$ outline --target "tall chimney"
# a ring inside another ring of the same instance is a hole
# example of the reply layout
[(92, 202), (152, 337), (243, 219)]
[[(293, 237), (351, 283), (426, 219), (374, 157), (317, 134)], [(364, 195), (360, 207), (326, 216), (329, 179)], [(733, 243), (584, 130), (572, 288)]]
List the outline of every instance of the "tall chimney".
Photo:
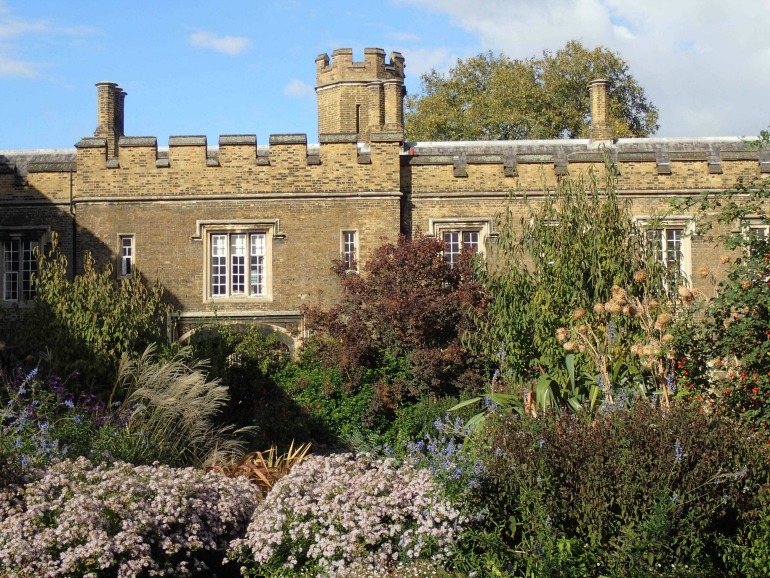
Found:
[(605, 79), (596, 79), (589, 83), (591, 98), (591, 117), (590, 140), (595, 141), (609, 141), (613, 140), (613, 136), (609, 114), (609, 104), (608, 91), (609, 81)]
[(114, 82), (100, 82), (96, 84), (98, 90), (97, 99), (97, 127), (94, 133), (94, 137), (107, 139), (107, 158), (115, 158), (118, 154), (118, 138), (124, 134), (124, 100), (126, 93)]

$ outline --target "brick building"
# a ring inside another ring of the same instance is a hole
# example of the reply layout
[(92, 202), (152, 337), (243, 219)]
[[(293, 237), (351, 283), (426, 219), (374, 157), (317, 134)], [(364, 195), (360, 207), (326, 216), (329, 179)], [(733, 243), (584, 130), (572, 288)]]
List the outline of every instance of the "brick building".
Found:
[[(535, 198), (562, 177), (604, 171), (606, 154), (618, 169), (621, 192), (641, 221), (668, 206), (669, 197), (729, 188), (739, 177), (754, 178), (770, 171), (770, 158), (738, 138), (665, 139), (661, 138), (613, 139), (608, 116), (606, 80), (591, 82), (592, 123), (590, 139), (480, 142), (405, 142), (403, 128), (404, 58), (394, 51), (388, 60), (381, 49), (365, 49), (364, 62), (355, 62), (349, 48), (316, 57), (319, 132), (317, 144), (308, 144), (306, 134), (271, 134), (268, 144), (259, 144), (255, 134), (223, 135), (214, 147), (202, 136), (171, 136), (167, 147), (159, 147), (155, 137), (124, 136), (125, 92), (111, 82), (97, 83), (97, 126), (93, 137), (81, 139), (72, 150), (0, 151), (0, 316), (31, 297), (35, 246), (45, 245), (57, 231), (60, 247), (77, 270), (87, 250), (100, 262), (112, 261), (117, 275), (132, 275), (136, 266), (150, 280), (161, 279), (177, 312), (176, 333), (180, 336), (213, 317), (262, 323), (287, 335), (301, 330), (302, 304), (329, 306), (340, 296), (330, 266), (334, 259), (364, 264), (374, 248), (397, 239), (399, 234), (437, 236), (445, 241), (447, 260), (466, 247), (483, 251), (495, 237), (495, 218), (514, 190)], [(699, 266), (715, 268), (720, 254), (701, 239), (687, 235), (691, 215), (675, 215), (652, 232), (662, 245), (662, 258), (675, 260), (684, 277), (697, 286)], [(751, 226), (764, 233), (760, 223), (735, 223), (734, 227)]]

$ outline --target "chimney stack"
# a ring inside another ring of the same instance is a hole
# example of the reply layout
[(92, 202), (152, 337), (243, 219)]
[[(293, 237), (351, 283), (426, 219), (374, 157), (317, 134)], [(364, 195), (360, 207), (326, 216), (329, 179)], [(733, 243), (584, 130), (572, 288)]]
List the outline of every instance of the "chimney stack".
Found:
[(613, 137), (609, 113), (609, 102), (608, 91), (609, 81), (605, 79), (596, 79), (589, 83), (591, 98), (591, 116), (590, 141), (612, 141)]
[(118, 139), (124, 135), (124, 101), (126, 94), (115, 82), (100, 82), (96, 84), (98, 90), (97, 101), (97, 127), (94, 133), (94, 137), (107, 139), (107, 158), (115, 158), (118, 154)]

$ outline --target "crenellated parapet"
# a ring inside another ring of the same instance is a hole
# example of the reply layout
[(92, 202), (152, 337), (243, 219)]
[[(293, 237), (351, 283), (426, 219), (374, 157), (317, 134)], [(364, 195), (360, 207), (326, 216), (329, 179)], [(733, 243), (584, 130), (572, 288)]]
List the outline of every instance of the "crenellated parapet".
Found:
[(404, 81), (405, 60), (399, 52), (392, 52), (390, 56), (390, 62), (385, 61), (385, 51), (379, 48), (364, 48), (364, 62), (353, 62), (353, 50), (349, 48), (341, 48), (333, 51), (331, 61), (326, 53), (320, 54), (316, 59), (316, 75), (318, 88), (344, 81), (354, 81), (352, 82), (377, 80), (384, 81)]
[(576, 140), (445, 142), (407, 143), (401, 157), (402, 166), (410, 176), (406, 192), (416, 194), (466, 194), (470, 192), (485, 192), (503, 195), (513, 189), (535, 192), (552, 185), (561, 177), (586, 175), (592, 171), (600, 175), (608, 162), (617, 170), (619, 188), (625, 193), (659, 194), (668, 195), (691, 191), (724, 189), (733, 186), (738, 178), (754, 178), (770, 173), (770, 153), (755, 150), (746, 139), (734, 138), (669, 139), (665, 138), (611, 140), (597, 147), (594, 139)]
[(400, 166), (401, 134), (381, 132), (372, 134), (370, 143), (359, 142), (355, 133), (322, 134), (318, 144), (308, 144), (306, 134), (275, 134), (270, 136), (269, 145), (259, 145), (256, 135), (221, 135), (217, 146), (209, 147), (205, 136), (171, 136), (167, 148), (159, 148), (156, 137), (121, 137), (118, 142), (118, 156), (109, 158), (106, 139), (86, 138), (77, 143), (77, 198), (134, 198), (191, 196), (204, 198), (242, 196), (290, 195), (294, 194), (324, 196), (343, 194), (400, 195)]

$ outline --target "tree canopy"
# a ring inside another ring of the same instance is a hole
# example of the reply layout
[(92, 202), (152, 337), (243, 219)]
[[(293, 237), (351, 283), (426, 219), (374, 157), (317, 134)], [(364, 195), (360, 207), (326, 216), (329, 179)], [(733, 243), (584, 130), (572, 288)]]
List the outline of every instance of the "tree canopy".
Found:
[(577, 41), (571, 41), (554, 54), (545, 51), (542, 56), (520, 60), (487, 52), (465, 60), (458, 59), (457, 64), (446, 75), (433, 70), (421, 76), (421, 93), (407, 97), (405, 116), (407, 137), (411, 140), (491, 140), (569, 138), (587, 137), (590, 123), (590, 99), (588, 83), (597, 78), (609, 79), (610, 118), (614, 136), (619, 137), (652, 135), (658, 128), (658, 110), (648, 99), (643, 88), (630, 73), (628, 65), (620, 55), (600, 46), (590, 51)]

